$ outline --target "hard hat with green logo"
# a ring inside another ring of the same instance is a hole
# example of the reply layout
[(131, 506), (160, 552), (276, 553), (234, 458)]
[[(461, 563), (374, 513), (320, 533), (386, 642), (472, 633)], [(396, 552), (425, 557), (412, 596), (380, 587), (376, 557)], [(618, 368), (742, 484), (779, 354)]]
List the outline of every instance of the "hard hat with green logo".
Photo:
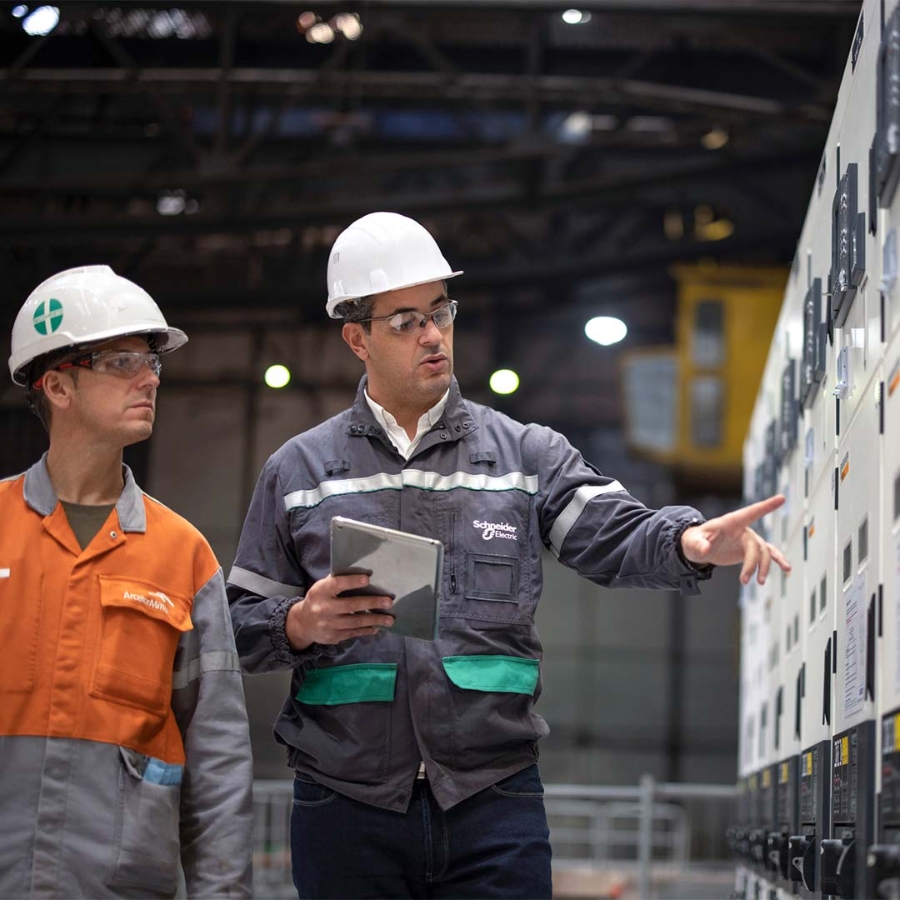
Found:
[(168, 352), (185, 344), (188, 338), (181, 330), (169, 327), (159, 308), (147, 292), (129, 280), (114, 273), (109, 266), (95, 265), (66, 270), (48, 278), (31, 293), (18, 314), (13, 327), (9, 367), (14, 383), (25, 385), (25, 370), (37, 358), (53, 351), (95, 343), (126, 335), (152, 335), (155, 352)]
[(326, 310), (331, 318), (341, 318), (335, 308), (344, 301), (354, 301), (371, 295), (451, 278), (460, 275), (462, 271), (453, 271), (430, 233), (421, 224), (410, 218), (393, 212), (374, 212), (352, 223), (337, 237), (330, 254), (327, 273), (328, 291)]

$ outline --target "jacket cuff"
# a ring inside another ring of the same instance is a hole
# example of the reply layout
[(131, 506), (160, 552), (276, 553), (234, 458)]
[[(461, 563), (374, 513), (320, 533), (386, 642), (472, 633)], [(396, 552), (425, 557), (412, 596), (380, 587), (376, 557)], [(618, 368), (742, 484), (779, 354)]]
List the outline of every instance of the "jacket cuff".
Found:
[(314, 643), (302, 650), (296, 650), (290, 646), (286, 633), (286, 618), (291, 608), (304, 598), (298, 596), (291, 598), (285, 598), (276, 605), (268, 620), (270, 637), (275, 658), (286, 667), (294, 668), (301, 674), (313, 667), (319, 659), (334, 657), (337, 647)]
[(683, 596), (691, 596), (700, 594), (698, 581), (710, 580), (714, 566), (710, 564), (696, 564), (686, 558), (683, 551), (681, 539), (685, 531), (689, 528), (702, 524), (706, 520), (699, 515), (677, 519), (670, 531), (673, 548), (677, 557), (683, 568), (689, 570), (679, 573), (680, 591)]

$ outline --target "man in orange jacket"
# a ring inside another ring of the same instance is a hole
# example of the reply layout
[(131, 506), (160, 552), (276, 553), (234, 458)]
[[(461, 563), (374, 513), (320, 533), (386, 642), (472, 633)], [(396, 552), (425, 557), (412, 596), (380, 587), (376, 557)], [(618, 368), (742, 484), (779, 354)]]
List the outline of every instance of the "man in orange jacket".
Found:
[(220, 568), (207, 542), (188, 522), (142, 492), (123, 463), (123, 448), (151, 436), (162, 355), (187, 342), (182, 331), (169, 327), (150, 295), (104, 265), (59, 272), (34, 290), (14, 322), (10, 371), (50, 433), (50, 450), (23, 475), (0, 481), (0, 810), (0, 897), (175, 896), (182, 867), (189, 896), (248, 897), (251, 890), (251, 750), (240, 675)]

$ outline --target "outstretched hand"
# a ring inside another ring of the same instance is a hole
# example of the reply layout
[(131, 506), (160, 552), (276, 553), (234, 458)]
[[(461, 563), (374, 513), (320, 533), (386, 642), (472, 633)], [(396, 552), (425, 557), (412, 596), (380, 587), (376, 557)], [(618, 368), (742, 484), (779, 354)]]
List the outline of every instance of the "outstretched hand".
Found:
[(741, 583), (746, 585), (756, 570), (758, 584), (765, 584), (772, 560), (787, 573), (791, 570), (791, 565), (778, 548), (763, 539), (749, 526), (784, 504), (785, 496), (777, 495), (684, 530), (681, 539), (682, 550), (686, 559), (697, 565), (711, 564), (719, 566), (743, 564), (740, 575)]

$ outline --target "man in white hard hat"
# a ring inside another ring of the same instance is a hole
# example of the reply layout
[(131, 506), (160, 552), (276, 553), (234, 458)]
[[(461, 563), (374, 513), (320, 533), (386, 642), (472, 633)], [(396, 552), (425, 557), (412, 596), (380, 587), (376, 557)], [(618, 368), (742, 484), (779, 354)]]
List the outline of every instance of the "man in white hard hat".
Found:
[[(545, 427), (523, 424), (461, 397), (453, 372), (453, 324), (458, 306), (446, 289), (455, 276), (429, 232), (412, 219), (382, 211), (355, 221), (337, 238), (329, 260), (327, 313), (343, 320), (343, 339), (366, 368), (353, 407), (287, 442), (266, 463), (251, 503), (228, 587), (239, 652), (246, 671), (292, 670), (291, 690), (274, 729), (295, 772), (291, 843), (294, 880), (300, 897), (542, 898), (551, 896), (550, 852), (536, 747), (548, 726), (532, 709), (541, 691), (541, 645), (533, 620), (541, 589), (541, 547), (592, 581), (605, 586), (680, 589), (693, 593), (712, 566), (742, 563), (741, 580), (766, 579), (772, 560), (788, 570), (786, 559), (748, 526), (784, 501), (779, 496), (707, 522), (689, 506), (648, 510), (618, 483), (590, 466), (563, 436)], [(441, 539), (445, 548), (438, 638), (430, 642), (391, 633), (390, 597), (342, 597), (340, 592), (367, 584), (366, 576), (329, 576), (329, 524), (335, 514)]]
[(13, 381), (23, 386), (49, 434), (49, 451), (25, 473), (0, 482), (0, 808), (0, 897), (174, 897), (183, 871), (189, 897), (249, 897), (251, 889), (251, 753), (242, 686), (221, 571), (207, 542), (188, 522), (142, 492), (123, 463), (123, 448), (151, 436), (162, 355), (186, 343), (185, 333), (170, 327), (147, 292), (103, 265), (60, 272), (35, 288), (15, 319), (9, 365)]

